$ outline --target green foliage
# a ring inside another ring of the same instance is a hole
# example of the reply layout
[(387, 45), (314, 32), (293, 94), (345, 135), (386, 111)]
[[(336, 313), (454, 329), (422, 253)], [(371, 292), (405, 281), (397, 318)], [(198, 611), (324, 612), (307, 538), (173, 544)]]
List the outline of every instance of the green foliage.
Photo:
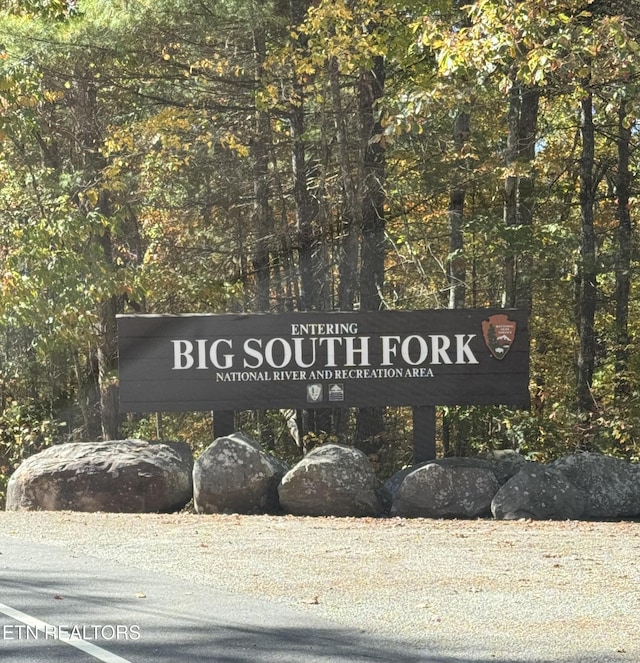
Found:
[(0, 508), (4, 508), (7, 483), (11, 475), (24, 459), (61, 440), (61, 431), (67, 424), (48, 418), (42, 407), (33, 401), (25, 400), (20, 402), (9, 399), (4, 405), (0, 414)]
[[(255, 1), (37, 0), (3, 4), (0, 62), (0, 336), (4, 350), (3, 379), (19, 403), (48, 402), (47, 415), (22, 404), (21, 415), (44, 441), (53, 412), (74, 403), (73, 425), (96, 409), (97, 356), (105, 349), (105, 303), (115, 311), (160, 313), (250, 311), (254, 309), (260, 249), (264, 247), (273, 310), (295, 309), (301, 299), (301, 221), (308, 221), (316, 279), (322, 282), (322, 306), (335, 308), (350, 231), (362, 243), (356, 215), (364, 187), (362, 155), (373, 145), (384, 151), (386, 260), (383, 305), (397, 310), (448, 306), (447, 264), (454, 259), (466, 263), (466, 306), (500, 306), (505, 289), (504, 259), (515, 254), (531, 262), (532, 412), (514, 412), (499, 408), (455, 408), (445, 411), (450, 453), (471, 453), (506, 447), (546, 459), (583, 447), (638, 458), (640, 351), (632, 341), (622, 370), (616, 361), (617, 157), (618, 114), (624, 101), (623, 127), (636, 127), (640, 109), (638, 79), (640, 52), (637, 25), (622, 14), (591, 13), (590, 5), (572, 0), (482, 0), (463, 7), (437, 0), (309, 2), (303, 22), (288, 24), (292, 3)], [(578, 413), (574, 390), (578, 341), (576, 315), (580, 250), (580, 143), (578, 102), (587, 88), (594, 95), (597, 165), (594, 175), (598, 273), (597, 354), (593, 383), (594, 413)], [(506, 161), (509, 92), (520, 84), (541, 91), (535, 159)], [(211, 437), (207, 415), (163, 415), (160, 424), (153, 417), (127, 420), (122, 429), (131, 436), (189, 439), (198, 453)], [(387, 410), (385, 433), (369, 442), (382, 475), (411, 460), (411, 424), (407, 412)], [(240, 425), (284, 458), (294, 461), (300, 454), (279, 413), (245, 413)], [(533, 183), (534, 224), (504, 224), (503, 203), (506, 179), (530, 178)], [(364, 136), (358, 121), (364, 76), (379, 57), (385, 61), (385, 94), (375, 104), (376, 136)], [(451, 183), (464, 187), (463, 247), (450, 248)], [(633, 230), (629, 338), (640, 334), (637, 233)], [(460, 145), (453, 137), (454, 118), (462, 109), (471, 116), (471, 132)], [(635, 183), (640, 165), (637, 130), (631, 131), (630, 172)], [(334, 439), (332, 430), (307, 433), (307, 446)], [(259, 188), (267, 192), (268, 209), (261, 221), (255, 204)], [(307, 188), (310, 217), (300, 217), (300, 182)], [(264, 145), (267, 162), (255, 167), (255, 144)], [(639, 210), (637, 186), (628, 205), (633, 219)], [(17, 404), (12, 400), (0, 416), (15, 420)], [(295, 149), (305, 155), (292, 166)], [(304, 162), (304, 178), (294, 171)]]
[(3, 8), (6, 12), (26, 17), (42, 17), (57, 20), (63, 20), (75, 14), (77, 10), (77, 4), (76, 0), (6, 0), (3, 4)]
[(497, 407), (446, 408), (446, 415), (451, 437), (457, 444), (448, 450), (451, 455), (482, 455), (498, 450), (514, 450), (532, 460), (548, 462), (567, 454), (585, 451), (609, 454), (634, 462), (640, 461), (640, 409), (627, 403), (623, 411), (610, 410), (606, 413), (591, 415), (578, 412), (557, 401), (548, 405), (539, 400), (543, 395), (539, 392), (532, 411), (513, 411)]
[(211, 413), (164, 413), (166, 414), (143, 417), (130, 416), (123, 424), (123, 437), (135, 439), (175, 441), (183, 440), (189, 444), (196, 457), (212, 442)]

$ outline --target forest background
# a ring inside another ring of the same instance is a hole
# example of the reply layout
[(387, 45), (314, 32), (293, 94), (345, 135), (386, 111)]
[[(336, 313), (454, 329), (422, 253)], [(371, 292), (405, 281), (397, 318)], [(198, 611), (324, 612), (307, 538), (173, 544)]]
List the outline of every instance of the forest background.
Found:
[[(468, 4), (441, 0), (3, 0), (0, 17), (0, 501), (7, 478), (21, 459), (48, 445), (69, 440), (135, 438), (187, 439), (197, 452), (211, 441), (211, 413), (118, 415), (117, 313), (189, 313), (513, 307), (530, 311), (532, 409), (516, 412), (499, 407), (438, 408), (439, 453), (461, 455), (508, 447), (544, 460), (582, 448), (640, 460), (640, 381), (638, 269), (638, 114), (640, 103), (640, 2), (595, 0), (481, 0)], [(286, 459), (319, 442), (337, 440), (361, 447), (386, 475), (411, 459), (411, 413), (400, 408), (352, 411), (242, 412), (235, 423)], [(296, 423), (300, 447), (289, 433)]]

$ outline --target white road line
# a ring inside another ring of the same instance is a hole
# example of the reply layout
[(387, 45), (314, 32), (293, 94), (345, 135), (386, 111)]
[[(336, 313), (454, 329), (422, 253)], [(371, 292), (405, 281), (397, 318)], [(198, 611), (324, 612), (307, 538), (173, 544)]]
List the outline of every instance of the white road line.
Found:
[(131, 662), (100, 647), (80, 638), (72, 636), (62, 631), (47, 623), (30, 616), (7, 605), (0, 603), (0, 612), (9, 617), (26, 625), (36, 629), (49, 636), (53, 633), (58, 633), (58, 636), (53, 638), (72, 646), (95, 658), (104, 663), (129, 663)]

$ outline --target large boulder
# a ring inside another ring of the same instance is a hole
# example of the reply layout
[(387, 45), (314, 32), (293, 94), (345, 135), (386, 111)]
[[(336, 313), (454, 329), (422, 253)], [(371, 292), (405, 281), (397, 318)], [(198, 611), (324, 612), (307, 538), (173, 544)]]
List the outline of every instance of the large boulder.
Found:
[(279, 487), (280, 504), (285, 511), (295, 515), (322, 516), (361, 517), (378, 515), (380, 506), (376, 492), (377, 484), (372, 466), (365, 454), (356, 448), (335, 444), (328, 444), (315, 448), (310, 452), (284, 476)]
[(178, 442), (149, 442), (141, 440), (128, 439), (120, 441), (67, 443), (50, 447), (26, 459), (17, 469), (8, 482), (6, 502), (6, 510), (67, 510), (91, 512), (128, 512), (133, 513), (177, 511), (187, 504), (192, 496), (192, 454), (187, 444)]
[(278, 506), (277, 487), (282, 477), (288, 468), (284, 463), (262, 450), (259, 443), (239, 433), (234, 433), (228, 436), (217, 438), (195, 461), (193, 472), (194, 506), (197, 513), (232, 513), (253, 514), (277, 511)]
[(537, 465), (534, 461), (527, 460), (525, 457), (513, 450), (506, 449), (504, 450), (494, 450), (487, 453), (484, 458), (490, 463), (493, 471), (500, 485), (504, 485), (507, 481), (517, 474), (523, 467), (530, 465)]
[(553, 463), (553, 467), (560, 471), (573, 484), (585, 493), (586, 501), (583, 515), (584, 519), (613, 519), (623, 517), (635, 517), (640, 515), (640, 470), (638, 466), (617, 458), (594, 453), (578, 453), (562, 457)]
[(391, 515), (403, 517), (456, 518), (478, 517), (489, 513), (492, 498), (499, 489), (499, 484), (493, 471), (485, 466), (445, 464), (434, 462), (428, 462), (407, 473), (394, 494)]
[(511, 455), (488, 458), (466, 457), (448, 457), (425, 461), (421, 463), (403, 468), (390, 477), (385, 483), (385, 488), (393, 497), (406, 477), (417, 469), (432, 464), (447, 468), (475, 468), (482, 469), (492, 472), (500, 485), (502, 485), (518, 472), (521, 468), (529, 462), (523, 457), (517, 454), (509, 454)]
[(493, 516), (497, 519), (518, 519), (522, 518), (542, 520), (554, 520), (577, 519), (583, 515), (586, 501), (586, 495), (575, 486), (559, 471), (551, 467), (535, 464), (524, 465), (519, 472), (503, 485), (492, 500), (491, 509)]

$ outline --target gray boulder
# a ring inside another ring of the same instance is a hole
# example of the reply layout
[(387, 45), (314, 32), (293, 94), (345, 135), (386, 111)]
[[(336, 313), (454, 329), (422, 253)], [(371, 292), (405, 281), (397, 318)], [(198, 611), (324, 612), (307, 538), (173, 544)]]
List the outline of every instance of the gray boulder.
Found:
[(448, 468), (475, 468), (482, 469), (492, 472), (500, 485), (502, 485), (518, 472), (521, 468), (529, 462), (524, 457), (514, 454), (507, 457), (486, 458), (466, 457), (448, 457), (425, 461), (421, 463), (401, 469), (389, 478), (385, 483), (385, 488), (393, 497), (406, 477), (415, 470), (430, 464), (434, 464)]
[(527, 459), (515, 451), (507, 449), (508, 450), (495, 450), (487, 453), (485, 459), (489, 461), (500, 485), (504, 485), (507, 481), (517, 474), (522, 468), (528, 465), (536, 466), (536, 463)]
[(196, 459), (193, 470), (194, 507), (197, 513), (232, 513), (253, 514), (271, 512), (278, 510), (277, 486), (288, 468), (284, 463), (262, 450), (258, 442), (238, 433), (218, 438)]
[(7, 487), (6, 510), (68, 510), (90, 512), (117, 512), (144, 513), (177, 511), (187, 504), (192, 496), (192, 454), (187, 444), (178, 442), (149, 442), (141, 440), (128, 439), (120, 441), (67, 443), (50, 447), (26, 459), (11, 476)]
[(403, 517), (456, 518), (468, 518), (481, 516), (489, 513), (491, 501), (499, 488), (499, 484), (492, 470), (486, 467), (445, 465), (437, 462), (427, 462), (406, 475), (394, 494), (391, 515)]
[(370, 462), (364, 453), (355, 448), (336, 444), (328, 444), (315, 448), (310, 452), (284, 476), (278, 490), (281, 506), (287, 512), (295, 515), (355, 517), (374, 516), (379, 513), (376, 478)]
[(471, 467), (492, 471), (501, 486), (518, 472), (521, 468), (529, 462), (523, 457), (517, 454), (510, 454), (508, 455), (502, 455), (489, 458), (465, 457), (446, 457), (432, 461), (444, 467), (458, 468)]
[(503, 485), (492, 500), (491, 509), (493, 516), (497, 519), (517, 519), (524, 518), (542, 520), (554, 520), (577, 519), (583, 515), (586, 501), (585, 493), (575, 486), (558, 470), (538, 464), (530, 464), (525, 466), (513, 477)]
[(635, 517), (640, 515), (640, 471), (638, 466), (617, 458), (594, 453), (579, 453), (566, 456), (555, 461), (552, 466), (563, 474), (573, 484), (582, 490), (586, 496), (586, 501), (583, 515), (585, 519), (613, 519), (623, 517)]
[(396, 472), (388, 479), (384, 483), (384, 488), (390, 499), (392, 501), (401, 484), (408, 475), (415, 470), (428, 464), (434, 461), (426, 461), (418, 464), (405, 467)]

